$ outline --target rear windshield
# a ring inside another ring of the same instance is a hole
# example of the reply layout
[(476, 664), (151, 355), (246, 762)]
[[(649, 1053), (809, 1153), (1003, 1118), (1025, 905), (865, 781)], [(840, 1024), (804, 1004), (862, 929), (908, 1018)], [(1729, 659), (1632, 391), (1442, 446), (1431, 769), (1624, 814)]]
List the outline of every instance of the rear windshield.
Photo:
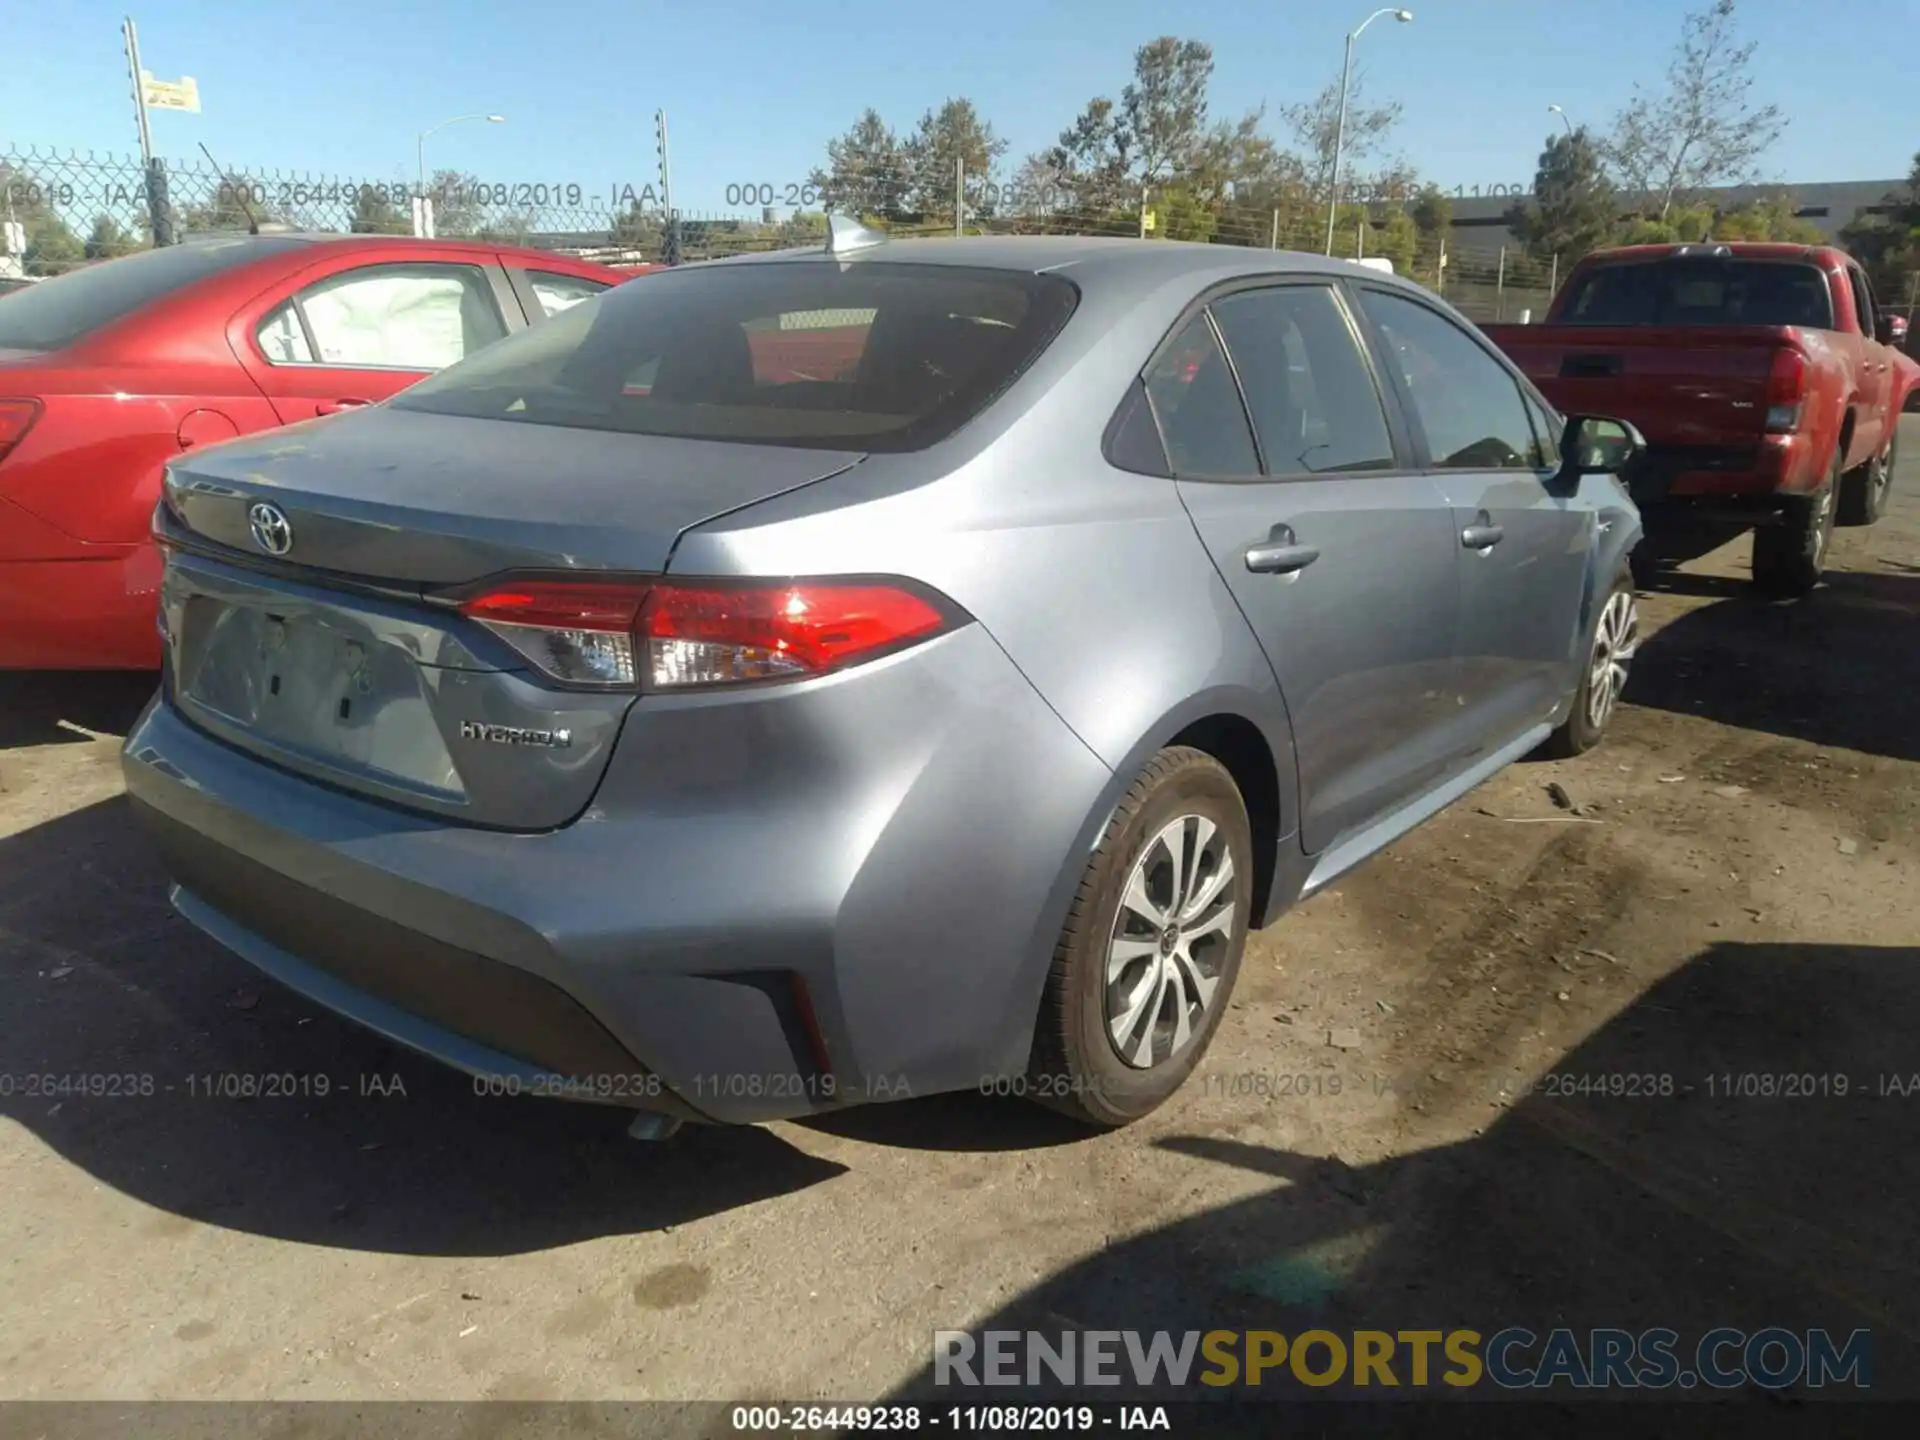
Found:
[(1679, 325), (1711, 326), (1726, 325), (1790, 326), (1833, 329), (1831, 300), (1825, 274), (1815, 266), (1799, 262), (1705, 258), (1597, 266), (1574, 281), (1559, 320), (1563, 324), (1597, 326)]
[(0, 348), (40, 351), (59, 350), (179, 288), (270, 253), (303, 243), (293, 239), (247, 237), (186, 243), (100, 262), (9, 292), (0, 301)]
[(636, 278), (505, 340), (411, 388), (392, 402), (394, 409), (651, 435), (821, 448), (902, 451), (932, 445), (978, 413), (1037, 356), (1072, 312), (1078, 293), (1065, 279), (1013, 271), (865, 261), (847, 264), (806, 260), (695, 267)]

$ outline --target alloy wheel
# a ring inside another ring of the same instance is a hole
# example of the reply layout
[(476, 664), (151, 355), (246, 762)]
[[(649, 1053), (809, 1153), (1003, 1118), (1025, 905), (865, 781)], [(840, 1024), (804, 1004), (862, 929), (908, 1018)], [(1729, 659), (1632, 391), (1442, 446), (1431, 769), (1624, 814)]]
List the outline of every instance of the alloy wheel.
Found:
[(1179, 1054), (1197, 1033), (1216, 992), (1234, 937), (1238, 881), (1226, 833), (1204, 816), (1189, 814), (1170, 821), (1143, 847), (1124, 888), (1108, 946), (1104, 1013), (1115, 1053), (1130, 1067), (1146, 1070)]
[(1625, 686), (1631, 662), (1637, 652), (1638, 632), (1637, 602), (1629, 590), (1617, 590), (1608, 599), (1597, 624), (1587, 686), (1587, 721), (1594, 732), (1604, 729)]

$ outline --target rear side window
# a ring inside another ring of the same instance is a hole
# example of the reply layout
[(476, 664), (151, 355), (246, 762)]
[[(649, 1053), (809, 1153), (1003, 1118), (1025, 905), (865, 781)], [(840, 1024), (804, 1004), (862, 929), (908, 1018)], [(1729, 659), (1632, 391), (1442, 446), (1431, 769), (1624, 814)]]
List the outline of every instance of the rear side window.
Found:
[(1392, 467), (1393, 448), (1380, 396), (1344, 312), (1329, 286), (1290, 286), (1231, 295), (1211, 306), (1251, 410), (1267, 473), (1274, 475), (1322, 474)]
[(913, 450), (941, 440), (979, 412), (1032, 362), (1071, 314), (1079, 292), (1063, 278), (1015, 271), (864, 261), (809, 261), (698, 266), (608, 290), (594, 306), (575, 306), (406, 392), (392, 403), (397, 409), (652, 435), (872, 451)]
[(1596, 326), (1676, 325), (1756, 325), (1832, 329), (1834, 323), (1830, 291), (1823, 270), (1801, 262), (1706, 258), (1599, 265), (1574, 280), (1559, 319), (1564, 324)]
[(1260, 474), (1255, 446), (1235, 379), (1206, 314), (1195, 315), (1162, 351), (1145, 375), (1146, 389), (1174, 475), (1186, 477), (1246, 477)]
[(303, 244), (296, 239), (247, 237), (186, 243), (99, 262), (25, 287), (10, 294), (0, 312), (0, 347), (44, 352), (61, 349), (175, 291), (219, 273)]
[(308, 287), (267, 317), (257, 334), (262, 351), (274, 364), (307, 363), (350, 368), (438, 370), (503, 337), (506, 329), (484, 272), (476, 266), (445, 263), (369, 265), (337, 274)]

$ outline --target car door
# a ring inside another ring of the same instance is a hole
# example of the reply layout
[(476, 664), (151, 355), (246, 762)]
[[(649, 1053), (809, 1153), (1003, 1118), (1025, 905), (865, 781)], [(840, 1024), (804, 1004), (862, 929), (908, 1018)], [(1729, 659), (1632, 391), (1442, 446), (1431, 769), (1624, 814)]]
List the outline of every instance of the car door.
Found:
[(1406, 804), (1437, 779), (1447, 757), (1436, 732), (1444, 726), (1457, 586), (1452, 514), (1437, 486), (1411, 470), (1344, 296), (1332, 282), (1269, 283), (1218, 296), (1190, 318), (1153, 364), (1146, 383), (1183, 502), (1220, 573), (1262, 645), (1281, 687), (1296, 740), (1303, 847), (1316, 854)]
[(1856, 425), (1848, 463), (1862, 463), (1884, 449), (1891, 425), (1897, 423), (1890, 410), (1893, 385), (1893, 350), (1877, 340), (1878, 313), (1869, 280), (1858, 266), (1849, 264), (1846, 268), (1856, 319), (1860, 330), (1859, 353), (1860, 402), (1856, 412)]
[(1595, 550), (1595, 513), (1576, 488), (1559, 486), (1558, 445), (1540, 434), (1523, 379), (1465, 324), (1404, 291), (1362, 285), (1360, 303), (1389, 381), (1399, 395), (1422, 464), (1451, 502), (1460, 595), (1455, 639), (1454, 702), (1464, 722), (1454, 732), (1462, 747), (1456, 757), (1462, 769), (1547, 721), (1572, 687), (1589, 570)]
[(504, 275), (496, 264), (465, 257), (456, 259), (377, 259), (306, 272), (278, 294), (248, 306), (237, 326), (235, 347), (284, 424), (382, 400), (522, 325), (520, 317), (503, 306)]

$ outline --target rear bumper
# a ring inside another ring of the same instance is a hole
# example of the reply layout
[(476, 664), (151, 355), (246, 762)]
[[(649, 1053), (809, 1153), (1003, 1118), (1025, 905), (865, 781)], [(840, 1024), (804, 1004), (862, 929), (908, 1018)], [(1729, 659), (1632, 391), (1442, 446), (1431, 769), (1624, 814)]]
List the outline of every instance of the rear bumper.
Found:
[(964, 1088), (1023, 1067), (1047, 964), (1109, 776), (977, 625), (839, 678), (718, 703), (704, 696), (636, 705), (592, 807), (568, 828), (534, 835), (475, 830), (354, 798), (269, 766), (198, 731), (161, 698), (143, 716), (124, 747), (128, 790), (176, 881), (175, 905), (222, 943), (315, 1001), (465, 1071), (506, 1077), (521, 1088), (736, 1123), (795, 1115), (873, 1099)]
[(1704, 448), (1654, 446), (1634, 469), (1628, 481), (1633, 498), (1643, 509), (1661, 507), (1692, 509), (1766, 509), (1784, 497), (1811, 493), (1825, 481), (1828, 468), (1809, 435), (1763, 436), (1749, 449), (1720, 451)]

